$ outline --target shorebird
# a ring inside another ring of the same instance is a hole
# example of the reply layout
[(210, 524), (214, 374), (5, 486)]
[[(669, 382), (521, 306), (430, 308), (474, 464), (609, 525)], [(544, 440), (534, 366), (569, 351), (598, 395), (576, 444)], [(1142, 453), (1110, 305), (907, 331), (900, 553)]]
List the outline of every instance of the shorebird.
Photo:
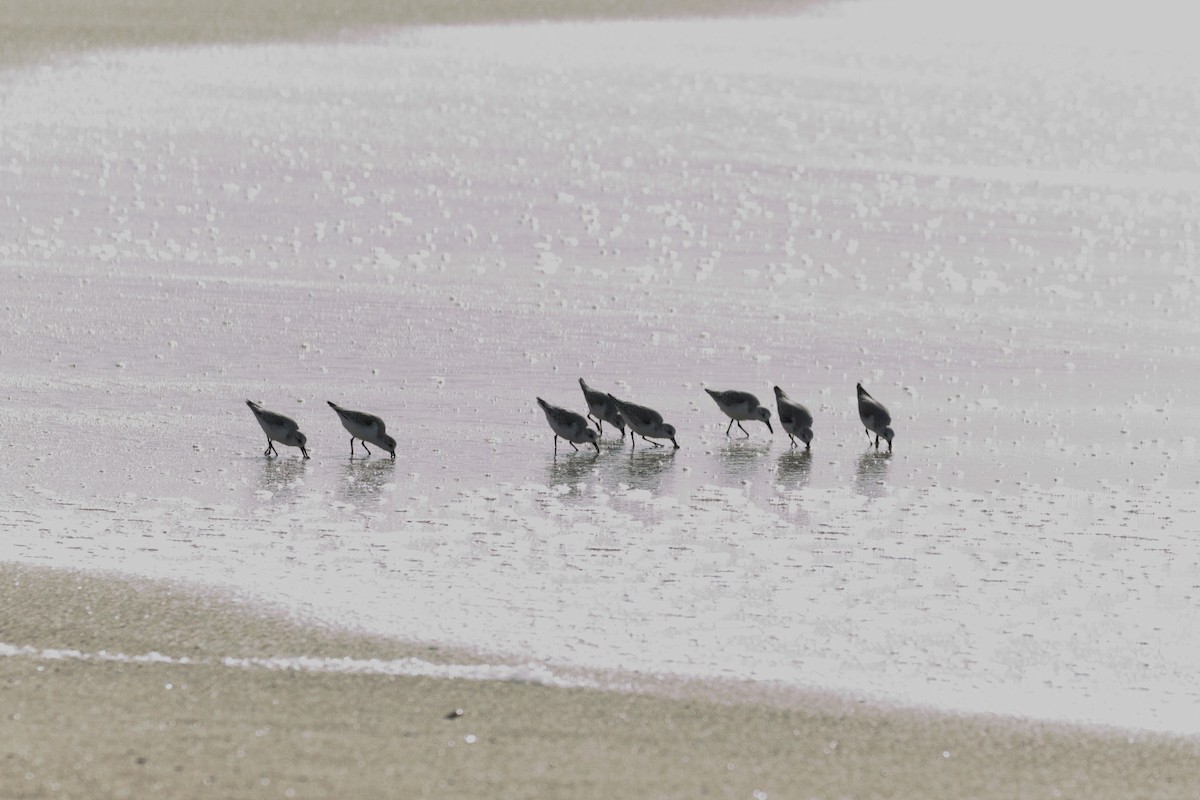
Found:
[(874, 446), (878, 451), (880, 436), (888, 442), (888, 452), (891, 452), (894, 432), (890, 426), (891, 420), (890, 415), (885, 407), (871, 396), (860, 384), (856, 384), (859, 416), (865, 428), (869, 441), (873, 432), (875, 436)]
[(727, 430), (727, 438), (731, 433), (732, 426), (736, 423), (741, 431), (749, 438), (749, 434), (741, 425), (742, 420), (756, 420), (764, 422), (773, 435), (773, 429), (770, 422), (770, 411), (761, 405), (755, 395), (745, 392), (732, 390), (722, 391), (716, 391), (706, 388), (705, 391), (709, 394), (719, 407), (731, 420)]
[(343, 426), (351, 435), (351, 458), (354, 458), (354, 442), (356, 438), (362, 441), (364, 450), (369, 457), (370, 452), (366, 445), (370, 442), (390, 452), (392, 461), (396, 458), (396, 440), (386, 433), (386, 427), (384, 422), (380, 417), (363, 412), (346, 409), (338, 406), (331, 401), (327, 401), (328, 405), (336, 412)]
[(278, 452), (274, 447), (274, 441), (285, 445), (299, 448), (305, 460), (311, 458), (306, 450), (306, 436), (299, 431), (297, 423), (289, 417), (264, 409), (253, 401), (247, 400), (247, 404), (252, 411), (267, 437), (269, 446), (263, 454), (268, 457), (273, 453), (278, 456)]
[(635, 440), (633, 434), (640, 434), (644, 440), (649, 442), (657, 448), (664, 445), (651, 441), (651, 438), (671, 439), (675, 449), (680, 448), (675, 439), (675, 429), (672, 425), (664, 423), (663, 416), (650, 408), (619, 400), (609, 393), (608, 398), (612, 401), (630, 430), (631, 448)]
[(623, 439), (625, 434), (625, 425), (615, 405), (609, 400), (609, 396), (588, 386), (584, 379), (580, 378), (579, 380), (589, 411), (589, 415), (596, 423), (598, 432), (602, 433), (603, 422), (607, 422), (620, 431)]
[(792, 400), (788, 396), (778, 385), (774, 389), (781, 426), (789, 436), (793, 447), (795, 447), (795, 437), (799, 438), (806, 444), (806, 450), (810, 449), (810, 444), (813, 438), (812, 426), (813, 422), (813, 417), (806, 407)]
[(551, 404), (538, 397), (537, 402), (544, 412), (547, 420), (555, 434), (554, 445), (556, 456), (558, 438), (562, 437), (577, 451), (576, 443), (590, 443), (599, 454), (599, 433), (591, 428), (584, 417), (574, 412)]

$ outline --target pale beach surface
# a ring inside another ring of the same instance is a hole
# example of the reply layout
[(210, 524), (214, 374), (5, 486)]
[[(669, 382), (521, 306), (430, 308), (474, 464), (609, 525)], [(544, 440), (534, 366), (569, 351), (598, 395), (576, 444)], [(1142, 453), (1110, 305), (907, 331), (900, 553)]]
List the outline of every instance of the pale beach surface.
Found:
[(447, 662), (448, 653), (291, 624), (228, 603), (155, 585), (31, 568), (0, 567), (0, 598), (6, 611), (6, 631), (20, 636), (28, 652), (0, 656), (0, 686), (6, 709), (0, 725), (0, 771), (5, 798), (190, 797), (255, 798), (416, 797), (722, 797), (1023, 798), (1027, 797), (1194, 798), (1200, 749), (1194, 739), (1077, 729), (1063, 725), (879, 709), (856, 701), (820, 696), (754, 694), (753, 689), (681, 683), (641, 691), (561, 688), (534, 675), (489, 676), (476, 664)]
[[(773, 17), (512, 22), (546, 16), (537, 6), (438, 16), (357, 5), (342, 24), (312, 9), (183, 16), (80, 10), (74, 34), (103, 16), (106, 34), (68, 35), (10, 3), (0, 94), (0, 434), (0, 668), (11, 714), (0, 719), (0, 785), (30, 796), (344, 796), (1195, 797), (1200, 789), (1200, 497), (1197, 293), (1200, 66), (1171, 4), (1087, 13), (1067, 3), (980, 4), (970, 16), (948, 3), (900, 0), (769, 9)], [(554, 444), (535, 397), (584, 413), (578, 380), (657, 409), (678, 429), (678, 452), (604, 439), (599, 456)], [(813, 411), (815, 438), (807, 454), (756, 422), (740, 440), (703, 389), (743, 389), (771, 401), (775, 384)], [(396, 458), (355, 459), (329, 401), (381, 415), (400, 444)], [(298, 420), (313, 460), (287, 447), (272, 461), (246, 398)], [(897, 437), (891, 456), (870, 449), (853, 404), (858, 381), (889, 407)], [(569, 16), (674, 15), (717, 10), (701, 6), (565, 9)]]

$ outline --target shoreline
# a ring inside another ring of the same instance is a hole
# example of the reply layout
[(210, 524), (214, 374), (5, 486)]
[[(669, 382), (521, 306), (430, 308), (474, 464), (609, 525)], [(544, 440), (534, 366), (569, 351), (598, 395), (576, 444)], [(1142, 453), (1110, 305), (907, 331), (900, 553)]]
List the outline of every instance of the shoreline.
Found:
[(739, 5), (722, 0), (674, 0), (668, 5), (642, 0), (598, 4), (589, 0), (522, 0), (510, 3), (458, 4), (427, 0), (390, 3), (385, 0), (337, 0), (331, 4), (315, 0), (257, 0), (251, 3), (216, 0), (199, 4), (173, 0), (163, 3), (123, 3), (112, 0), (52, 0), (46, 3), (18, 0), (0, 7), (0, 68), (32, 63), (60, 53), (82, 54), (92, 50), (166, 46), (188, 46), (333, 38), (346, 31), (383, 27), (534, 22), (539, 20), (640, 19), (737, 16), (791, 12), (814, 4), (814, 0), (753, 0)]
[(721, 796), (793, 797), (800, 787), (817, 796), (1011, 798), (1064, 792), (1064, 796), (1185, 798), (1200, 794), (1200, 740), (1159, 734), (1100, 731), (1066, 725), (873, 707), (839, 698), (772, 705), (763, 694), (718, 691), (710, 698), (692, 681), (645, 692), (553, 687), (529, 682), (330, 672), (226, 665), (224, 657), (260, 655), (422, 659), (433, 663), (462, 662), (462, 654), (326, 629), (313, 629), (215, 597), (147, 582), (0, 564), (0, 638), (8, 645), (192, 658), (194, 663), (8, 656), (0, 658), (0, 680), (7, 712), (0, 725), (0, 783), (29, 798), (135, 795), (152, 787), (158, 797), (189, 797), (208, 790), (223, 797), (420, 796), (504, 797)]

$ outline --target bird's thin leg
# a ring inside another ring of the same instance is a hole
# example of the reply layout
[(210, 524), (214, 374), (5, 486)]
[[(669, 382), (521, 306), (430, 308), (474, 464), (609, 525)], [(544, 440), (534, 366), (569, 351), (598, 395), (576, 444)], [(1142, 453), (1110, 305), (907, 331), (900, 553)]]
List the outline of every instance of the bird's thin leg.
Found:
[(791, 447), (794, 448), (796, 447), (795, 438), (789, 432), (789, 438), (791, 442)]
[(308, 454), (306, 449), (302, 445), (301, 449), (303, 456), (304, 460), (309, 460), (310, 458), (309, 454)]
[(663, 445), (650, 439), (649, 439), (643, 434), (642, 438), (653, 446), (661, 448)]
[(597, 419), (597, 432), (602, 435), (603, 424), (603, 420)]
[(369, 450), (366, 445), (366, 441), (362, 439), (362, 446), (364, 450), (367, 454), (369, 456), (371, 455)]
[(268, 437), (268, 446), (266, 450), (264, 452), (264, 456), (268, 456), (268, 458), (271, 451), (272, 444), (271, 446), (271, 441)]
[(558, 436), (559, 435), (555, 434), (554, 439), (554, 454), (556, 457), (557, 453), (557, 446)]
[(631, 444), (631, 454), (635, 448), (636, 438), (631, 430), (630, 440)]
[(728, 427), (727, 428), (727, 436), (728, 438), (731, 434), (731, 429), (735, 420), (734, 421), (731, 417), (731, 420)]
[(578, 448), (575, 443), (568, 440), (568, 441), (576, 452), (578, 452)]
[(875, 449), (878, 451), (880, 438), (877, 434), (875, 438), (874, 445)]
[(739, 421), (737, 421), (737, 425), (741, 431), (745, 434), (745, 438), (750, 438), (750, 434), (746, 431)]
[(354, 457), (354, 438), (355, 437), (351, 436), (350, 441), (350, 458), (353, 459)]

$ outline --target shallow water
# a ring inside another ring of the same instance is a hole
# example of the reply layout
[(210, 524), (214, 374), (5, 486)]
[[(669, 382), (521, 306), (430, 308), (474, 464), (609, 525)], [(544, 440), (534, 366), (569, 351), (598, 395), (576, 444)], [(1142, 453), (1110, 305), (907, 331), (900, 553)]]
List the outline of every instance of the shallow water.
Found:
[[(1187, 50), (1116, 39), (1046, 45), (1002, 30), (928, 30), (865, 3), (783, 20), (566, 24), (383, 32), (338, 43), (111, 53), (5, 75), (0, 88), (0, 263), (9, 277), (0, 311), (0, 420), (7, 465), (0, 482), (0, 559), (128, 571), (228, 588), (324, 621), (562, 665), (750, 679), (856, 692), (903, 702), (1197, 732), (1198, 513), (1196, 277), (1197, 63)], [(679, 429), (677, 453), (607, 441), (599, 457), (553, 446), (534, 396), (583, 411), (577, 378), (658, 409)], [(776, 383), (814, 412), (817, 438), (805, 454), (756, 423), (737, 441), (702, 387), (747, 389), (768, 400)], [(326, 400), (382, 414), (401, 443), (399, 459), (358, 461)], [(315, 458), (267, 460), (246, 397), (298, 419)], [(897, 435), (891, 456), (870, 450), (853, 407), (857, 380), (891, 408)]]

